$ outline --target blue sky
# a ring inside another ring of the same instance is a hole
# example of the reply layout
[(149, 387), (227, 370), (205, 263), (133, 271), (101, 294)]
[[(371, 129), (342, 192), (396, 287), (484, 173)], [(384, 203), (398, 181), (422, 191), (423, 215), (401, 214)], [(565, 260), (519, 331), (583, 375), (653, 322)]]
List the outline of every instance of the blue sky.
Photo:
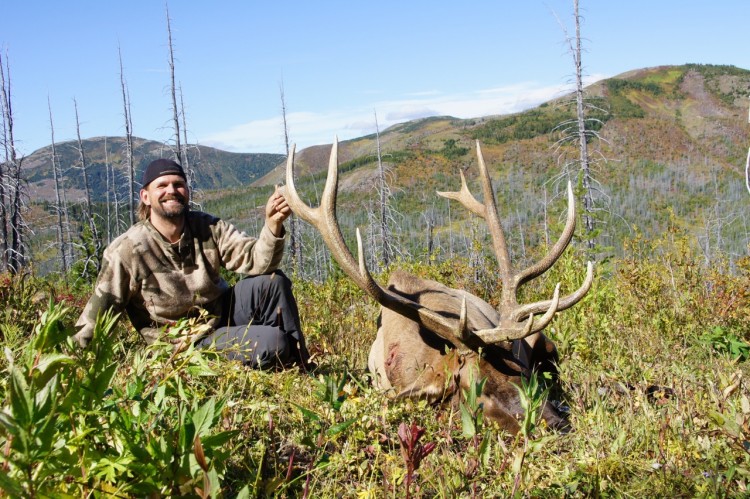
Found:
[[(561, 23), (573, 34), (573, 0), (415, 1), (206, 1), (172, 0), (169, 5), (176, 59), (176, 76), (183, 93), (190, 141), (238, 152), (284, 152), (279, 85), (283, 82), (291, 140), (300, 148), (368, 134), (375, 131), (375, 115), (381, 130), (393, 124), (424, 116), (449, 115), (464, 118), (515, 112), (538, 104), (570, 89), (573, 68)], [(48, 97), (51, 104), (57, 141), (75, 139), (74, 97), (78, 105), (82, 137), (125, 135), (118, 58), (119, 45), (130, 96), (134, 135), (164, 142), (171, 136), (165, 1), (139, 0), (120, 2), (81, 0), (74, 1), (4, 0), (0, 22), (0, 45), (10, 64), (16, 147), (24, 155), (50, 143)], [(747, 40), (750, 0), (581, 0), (584, 72), (590, 81), (638, 68), (683, 63), (730, 64), (750, 70), (750, 52)]]

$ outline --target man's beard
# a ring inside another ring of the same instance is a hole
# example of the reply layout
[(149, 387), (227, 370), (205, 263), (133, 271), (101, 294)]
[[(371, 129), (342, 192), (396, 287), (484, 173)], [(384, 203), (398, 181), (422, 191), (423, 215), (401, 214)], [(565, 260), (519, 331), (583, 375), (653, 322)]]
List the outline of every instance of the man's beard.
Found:
[[(151, 206), (162, 217), (171, 219), (182, 217), (189, 209), (187, 199), (180, 195), (175, 195), (166, 197), (158, 202), (158, 206)], [(171, 200), (175, 200), (179, 202), (179, 205), (170, 205), (165, 207), (164, 203)]]

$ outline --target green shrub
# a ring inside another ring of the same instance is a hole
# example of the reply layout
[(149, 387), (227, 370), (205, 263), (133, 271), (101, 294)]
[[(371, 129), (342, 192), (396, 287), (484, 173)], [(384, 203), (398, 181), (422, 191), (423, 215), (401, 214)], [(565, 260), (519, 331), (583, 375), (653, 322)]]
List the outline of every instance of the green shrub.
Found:
[[(15, 310), (0, 318), (5, 353), (0, 381), (0, 487), (8, 496), (73, 497), (211, 496), (350, 497), (438, 497), (741, 496), (746, 493), (750, 474), (750, 402), (744, 386), (748, 375), (746, 340), (750, 326), (748, 260), (738, 260), (733, 272), (720, 259), (708, 267), (682, 231), (672, 226), (658, 240), (632, 239), (623, 250), (625, 257), (596, 265), (594, 287), (580, 303), (557, 316), (544, 332), (556, 342), (560, 354), (558, 406), (566, 408), (572, 432), (554, 433), (532, 412), (520, 423), (523, 431), (514, 437), (481, 416), (477, 396), (478, 379), (456, 407), (432, 407), (422, 400), (392, 400), (372, 387), (364, 364), (377, 327), (378, 307), (339, 272), (321, 283), (295, 279), (295, 290), (308, 340), (320, 369), (312, 376), (299, 371), (259, 372), (226, 360), (210, 350), (173, 352), (171, 345), (141, 346), (125, 322), (102, 316), (89, 349), (76, 350), (68, 339), (83, 300), (30, 275), (23, 281), (0, 281), (0, 306)], [(398, 262), (392, 266), (472, 292), (495, 304), (500, 293), (491, 258), (480, 275), (467, 261), (458, 259), (438, 263)], [(564, 295), (579, 287), (585, 272), (584, 256), (571, 247), (550, 271), (521, 288), (521, 300), (547, 299), (558, 280)], [(544, 391), (532, 381), (519, 388), (526, 408), (539, 408)], [(421, 439), (409, 438), (402, 428), (415, 428)], [(32, 297), (43, 290), (41, 303)], [(179, 327), (200, 327), (188, 321)], [(385, 284), (387, 273), (375, 277)]]

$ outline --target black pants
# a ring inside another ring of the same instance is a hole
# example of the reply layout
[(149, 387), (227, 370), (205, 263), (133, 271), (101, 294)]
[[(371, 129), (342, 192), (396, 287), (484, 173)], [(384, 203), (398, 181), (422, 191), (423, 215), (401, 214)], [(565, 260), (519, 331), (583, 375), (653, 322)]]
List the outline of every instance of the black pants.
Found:
[(272, 273), (243, 278), (223, 296), (223, 311), (219, 327), (213, 333), (198, 342), (198, 346), (210, 346), (221, 351), (231, 360), (238, 360), (249, 366), (260, 368), (290, 365), (294, 363), (305, 364), (309, 358), (301, 328), (297, 304), (292, 292), (292, 283), (283, 272), (278, 270)]

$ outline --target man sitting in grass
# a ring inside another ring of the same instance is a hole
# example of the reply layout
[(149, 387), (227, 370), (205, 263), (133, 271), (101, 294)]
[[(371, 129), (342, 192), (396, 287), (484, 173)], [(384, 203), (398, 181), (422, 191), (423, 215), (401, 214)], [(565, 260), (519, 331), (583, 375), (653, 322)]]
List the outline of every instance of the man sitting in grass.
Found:
[[(74, 339), (84, 348), (92, 338), (96, 317), (107, 309), (127, 313), (131, 322), (148, 343), (170, 341), (176, 345), (214, 346), (228, 357), (258, 368), (285, 366), (295, 363), (306, 367), (309, 357), (301, 329), (297, 305), (291, 289), (291, 281), (277, 268), (282, 258), (285, 232), (283, 221), (292, 213), (283, 195), (277, 191), (270, 196), (265, 208), (265, 224), (258, 238), (246, 236), (230, 224), (208, 214), (189, 210), (189, 192), (183, 168), (175, 160), (159, 159), (150, 163), (144, 172), (138, 210), (139, 222), (113, 241), (104, 251), (102, 266), (95, 289), (76, 325), (79, 329)], [(209, 322), (205, 332), (182, 338), (169, 335), (169, 326), (180, 319), (200, 316), (202, 310), (208, 312)], [(246, 276), (231, 288), (219, 273), (222, 267)]]

